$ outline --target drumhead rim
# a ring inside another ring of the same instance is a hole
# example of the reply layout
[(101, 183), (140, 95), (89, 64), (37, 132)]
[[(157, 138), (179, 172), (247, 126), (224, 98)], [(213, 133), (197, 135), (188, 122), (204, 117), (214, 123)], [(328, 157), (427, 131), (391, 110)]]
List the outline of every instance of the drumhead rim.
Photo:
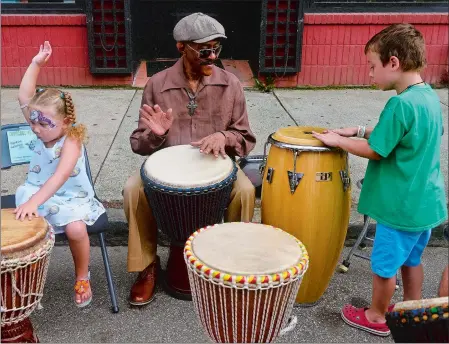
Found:
[(165, 184), (161, 184), (160, 181), (152, 179), (146, 174), (145, 165), (146, 161), (141, 165), (140, 174), (145, 187), (149, 187), (163, 192), (183, 194), (199, 194), (208, 192), (218, 188), (222, 188), (225, 187), (236, 180), (237, 172), (237, 166), (235, 162), (231, 160), (233, 166), (230, 174), (223, 180), (219, 182), (212, 184), (200, 187), (185, 187), (187, 188), (169, 186)]
[[(203, 232), (219, 226), (221, 224), (215, 224), (199, 229), (192, 234), (185, 243), (184, 252), (184, 258), (188, 268), (201, 277), (205, 279), (210, 280), (215, 283), (220, 283), (234, 288), (241, 287), (253, 289), (259, 289), (267, 286), (274, 287), (291, 283), (303, 277), (308, 268), (309, 260), (309, 255), (303, 243), (291, 234), (284, 231), (283, 232), (295, 240), (301, 251), (301, 256), (296, 264), (285, 270), (272, 274), (237, 275), (225, 273), (214, 269), (208, 266), (197, 257), (193, 252), (192, 247), (192, 243), (196, 236)], [(265, 226), (270, 227), (276, 230), (283, 230), (270, 225), (262, 224)], [(229, 223), (241, 224), (240, 222)]]
[(439, 297), (437, 298), (424, 299), (418, 300), (414, 300), (404, 301), (396, 303), (392, 311), (392, 312), (409, 311), (419, 309), (447, 306), (449, 302), (447, 297)]
[[(34, 246), (36, 246), (40, 243), (46, 240), (48, 234), (51, 226), (49, 222), (43, 217), (41, 217), (32, 220), (35, 220), (41, 221), (46, 225), (39, 229), (31, 236), (20, 242), (18, 242), (5, 246), (1, 246), (0, 251), (2, 256), (20, 252), (28, 249)], [(13, 214), (13, 209), (2, 209), (2, 228), (3, 226), (3, 216), (7, 214)], [(23, 221), (28, 221), (27, 219)], [(4, 235), (2, 232), (2, 237)]]
[[(187, 190), (194, 192), (205, 189), (212, 188), (222, 183), (230, 177), (234, 172), (236, 166), (235, 162), (230, 157), (226, 155), (224, 160), (215, 162), (222, 164), (220, 170), (213, 174), (208, 176), (200, 182), (194, 183), (191, 180), (183, 181), (179, 175), (174, 178), (168, 174), (168, 178), (173, 180), (166, 180), (167, 175), (155, 170), (156, 162), (164, 164), (168, 159), (162, 153), (168, 153), (168, 150), (172, 150), (173, 155), (182, 153), (183, 158), (187, 157), (187, 161), (193, 161), (189, 157), (194, 161), (198, 158), (198, 164), (206, 164), (203, 168), (204, 172), (215, 165), (206, 159), (212, 159), (212, 156), (200, 153), (198, 149), (190, 145), (183, 145), (175, 145), (163, 148), (148, 156), (141, 166), (141, 176), (147, 180), (152, 182), (158, 189), (167, 189), (174, 192), (182, 190)], [(178, 170), (182, 169), (182, 166), (177, 166)], [(198, 169), (195, 163), (194, 168)], [(185, 175), (184, 170), (182, 175)]]
[(272, 137), (276, 133), (272, 133), (268, 138), (267, 142), (279, 148), (295, 150), (296, 151), (301, 151), (322, 152), (328, 152), (337, 151), (341, 149), (334, 147), (312, 146), (294, 145), (296, 144), (286, 143), (278, 140)]

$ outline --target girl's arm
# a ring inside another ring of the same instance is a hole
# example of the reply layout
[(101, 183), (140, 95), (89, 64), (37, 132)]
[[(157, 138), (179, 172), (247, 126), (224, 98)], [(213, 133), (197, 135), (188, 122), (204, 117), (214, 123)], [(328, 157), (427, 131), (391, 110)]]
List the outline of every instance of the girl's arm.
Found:
[(21, 218), (22, 221), (28, 214), (30, 220), (33, 214), (37, 215), (37, 208), (51, 198), (69, 178), (75, 167), (78, 159), (81, 153), (81, 144), (77, 139), (66, 138), (61, 153), (60, 160), (55, 172), (44, 184), (37, 193), (32, 196), (27, 202), (15, 209), (16, 219)]
[(35, 93), (37, 79), (41, 68), (46, 64), (51, 55), (52, 51), (49, 41), (45, 41), (43, 47), (41, 44), (39, 52), (32, 60), (23, 77), (19, 89), (18, 100), (23, 113), (27, 122), (29, 123), (29, 114), (28, 103), (33, 97)]

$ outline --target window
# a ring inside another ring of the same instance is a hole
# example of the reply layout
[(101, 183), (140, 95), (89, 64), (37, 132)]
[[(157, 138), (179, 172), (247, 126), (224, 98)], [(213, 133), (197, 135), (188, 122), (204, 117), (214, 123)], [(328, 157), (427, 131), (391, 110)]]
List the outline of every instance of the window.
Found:
[(2, 0), (1, 13), (4, 14), (56, 14), (81, 13), (85, 13), (85, 0)]
[(386, 12), (448, 12), (448, 4), (447, 0), (367, 0), (306, 0), (306, 4), (305, 8), (306, 12)]

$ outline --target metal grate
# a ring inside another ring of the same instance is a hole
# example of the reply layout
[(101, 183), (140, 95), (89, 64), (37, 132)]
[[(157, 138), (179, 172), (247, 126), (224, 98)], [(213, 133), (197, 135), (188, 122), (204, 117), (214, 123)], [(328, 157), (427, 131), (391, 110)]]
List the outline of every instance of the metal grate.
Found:
[(303, 24), (303, 0), (263, 0), (262, 5), (262, 16), (259, 59), (259, 73), (280, 73), (284, 75), (288, 73), (296, 73), (300, 71)]
[(108, 74), (131, 73), (132, 69), (131, 27), (130, 12), (130, 1), (124, 0), (88, 0), (86, 8), (89, 50), (90, 69), (91, 73), (104, 73)]

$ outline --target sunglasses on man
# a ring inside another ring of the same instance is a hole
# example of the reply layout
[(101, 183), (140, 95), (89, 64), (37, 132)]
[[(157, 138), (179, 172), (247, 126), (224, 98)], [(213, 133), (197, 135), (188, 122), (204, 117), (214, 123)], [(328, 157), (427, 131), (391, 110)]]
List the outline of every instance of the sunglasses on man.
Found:
[(206, 48), (198, 50), (197, 50), (193, 48), (189, 45), (187, 44), (188, 47), (197, 53), (199, 58), (201, 59), (205, 59), (209, 58), (212, 54), (213, 52), (217, 59), (222, 49), (222, 46), (220, 45), (216, 47), (212, 48)]

